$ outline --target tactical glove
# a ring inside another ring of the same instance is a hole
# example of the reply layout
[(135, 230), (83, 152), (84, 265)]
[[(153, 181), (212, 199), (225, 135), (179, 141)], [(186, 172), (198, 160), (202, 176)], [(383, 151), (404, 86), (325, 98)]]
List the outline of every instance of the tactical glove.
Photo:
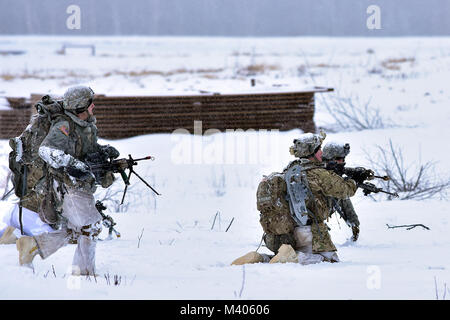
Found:
[(101, 146), (102, 151), (106, 154), (108, 158), (113, 159), (115, 159), (119, 157), (120, 153), (117, 149), (112, 146), (108, 145), (104, 146)]
[(345, 163), (338, 163), (335, 161), (331, 161), (326, 164), (326, 168), (327, 170), (331, 170), (335, 172), (337, 174), (341, 176), (344, 174), (344, 169)]
[(359, 227), (357, 226), (353, 226), (352, 229), (353, 236), (352, 237), (352, 241), (357, 241), (357, 240), (359, 236)]
[(373, 176), (373, 171), (368, 169), (366, 169), (360, 168), (362, 169), (356, 168), (359, 170), (355, 170), (351, 177), (354, 180), (358, 183), (364, 183), (365, 180), (368, 180), (369, 177)]
[(93, 177), (92, 173), (90, 172), (89, 167), (85, 166), (86, 167), (81, 168), (78, 166), (76, 166), (70, 165), (66, 167), (66, 172), (71, 176), (79, 180), (84, 181), (88, 180), (88, 179)]

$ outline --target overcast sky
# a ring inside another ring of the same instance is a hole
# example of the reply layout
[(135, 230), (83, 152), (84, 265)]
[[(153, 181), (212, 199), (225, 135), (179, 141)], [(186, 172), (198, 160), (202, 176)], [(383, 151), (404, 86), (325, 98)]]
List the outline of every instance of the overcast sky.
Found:
[[(450, 35), (450, 0), (94, 0), (0, 0), (0, 34), (52, 34), (75, 35), (188, 35), (211, 36), (298, 36), (302, 35), (345, 36), (409, 36)], [(80, 9), (79, 15), (74, 11), (67, 12), (69, 5), (75, 5)], [(372, 5), (376, 5), (380, 11), (366, 11)]]

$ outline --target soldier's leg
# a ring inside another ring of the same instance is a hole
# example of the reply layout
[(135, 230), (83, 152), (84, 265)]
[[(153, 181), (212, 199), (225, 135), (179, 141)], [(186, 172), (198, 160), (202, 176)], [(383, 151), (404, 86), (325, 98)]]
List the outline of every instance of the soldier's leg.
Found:
[(270, 259), (269, 263), (276, 263), (297, 262), (297, 256), (295, 252), (294, 248), (296, 244), (293, 232), (279, 235), (269, 233), (265, 234), (263, 239), (268, 249), (275, 253), (275, 256)]
[(65, 196), (63, 207), (63, 211), (68, 220), (67, 226), (77, 235), (77, 248), (74, 255), (73, 262), (73, 273), (76, 275), (95, 275), (95, 254), (97, 238), (101, 230), (101, 216), (95, 207), (95, 200), (92, 194), (78, 190), (70, 190)]
[[(22, 222), (24, 234), (28, 236), (34, 236), (46, 232), (51, 232), (55, 230), (49, 225), (43, 222), (40, 217), (38, 213), (23, 207), (22, 210)], [(9, 220), (9, 225), (15, 228), (20, 230), (19, 210), (19, 206), (15, 205), (11, 213), (10, 222)]]
[[(59, 230), (50, 232), (44, 232), (34, 236), (23, 236), (18, 239), (16, 243), (16, 247), (19, 253), (19, 261), (20, 265), (27, 265), (32, 266), (32, 262), (35, 256), (38, 254), (44, 259), (51, 255), (59, 249), (67, 244), (70, 236), (70, 230), (64, 227)], [(32, 232), (36, 232), (37, 228), (26, 229), (33, 234)]]
[(312, 253), (312, 241), (313, 237), (311, 229), (311, 226), (299, 226), (294, 229), (295, 246), (295, 250), (300, 251), (304, 253)]
[(20, 236), (20, 232), (17, 232), (16, 228), (12, 226), (10, 222), (12, 214), (14, 211), (15, 204), (9, 203), (3, 202), (5, 203), (0, 203), (1, 207), (0, 208), (0, 244), (14, 244), (19, 236)]
[(342, 209), (345, 214), (346, 218), (346, 224), (352, 228), (352, 240), (355, 241), (358, 239), (360, 230), (359, 228), (360, 224), (358, 217), (352, 203), (350, 199), (344, 199), (346, 200), (341, 200), (340, 203)]
[(43, 260), (52, 254), (62, 247), (66, 245), (68, 240), (70, 231), (66, 228), (61, 228), (63, 229), (57, 231), (46, 233), (41, 234), (37, 236), (24, 236), (19, 238), (16, 243), (17, 250), (19, 251), (19, 261), (20, 265), (27, 265), (31, 267), (34, 258), (38, 253)]
[(297, 254), (291, 245), (287, 244), (282, 244), (278, 250), (278, 253), (271, 259), (269, 263), (286, 263), (290, 262), (293, 263), (297, 263), (298, 261), (298, 256)]
[(341, 207), (347, 219), (347, 224), (352, 227), (355, 226), (359, 227), (360, 223), (357, 215), (353, 205), (350, 199), (344, 199), (340, 201)]
[(95, 258), (96, 240), (92, 239), (92, 237), (82, 235), (77, 238), (77, 246), (73, 260), (72, 264), (73, 266), (73, 275), (95, 275)]
[(312, 251), (314, 254), (318, 254), (322, 256), (324, 261), (333, 262), (340, 262), (336, 252), (337, 250), (332, 241), (326, 224), (322, 222), (319, 223), (314, 223), (311, 225), (311, 229), (313, 237), (312, 244)]
[(280, 247), (284, 244), (290, 245), (290, 246), (294, 247), (296, 246), (296, 242), (293, 233), (289, 233), (285, 234), (277, 235), (270, 233), (266, 233), (263, 238), (265, 244), (267, 248), (276, 254), (277, 254)]
[(297, 252), (298, 256), (298, 262), (303, 265), (318, 263), (324, 260), (323, 256), (319, 254), (312, 253), (312, 243), (313, 237), (311, 229), (311, 226), (299, 226), (294, 229), (294, 237), (296, 241), (296, 246), (295, 248)]
[[(90, 226), (93, 220), (94, 223), (100, 221), (101, 216), (95, 208), (95, 204), (93, 195), (85, 192), (70, 189), (64, 196), (63, 209), (62, 215), (68, 220), (67, 226), (64, 226), (59, 230), (51, 232), (46, 232), (33, 237), (22, 237), (17, 243), (17, 248), (19, 252), (19, 261), (21, 265), (25, 264), (30, 265), (34, 257), (38, 252), (43, 260), (57, 251), (57, 250), (66, 245), (76, 232), (79, 237), (82, 226)], [(83, 247), (79, 250), (84, 250)]]
[(45, 259), (54, 253), (59, 249), (67, 244), (72, 230), (66, 228), (62, 228), (56, 231), (44, 233), (33, 237), (36, 242), (38, 247), (38, 251), (42, 259)]
[(7, 226), (7, 227), (1, 230), (0, 231), (0, 244), (12, 244), (16, 243), (16, 241), (20, 236), (20, 232), (18, 232), (18, 230), (13, 227), (9, 226)]

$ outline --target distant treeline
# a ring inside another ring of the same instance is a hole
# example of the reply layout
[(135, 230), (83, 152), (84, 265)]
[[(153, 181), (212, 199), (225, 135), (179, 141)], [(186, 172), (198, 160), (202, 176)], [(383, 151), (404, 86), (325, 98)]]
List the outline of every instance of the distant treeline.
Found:
[[(118, 35), (188, 35), (211, 36), (298, 36), (302, 35), (321, 36), (440, 36), (450, 35), (450, 0), (444, 0), (94, 0), (0, 0), (0, 34)], [(366, 22), (371, 15), (366, 9), (372, 5), (378, 6), (381, 29), (369, 29)], [(68, 27), (68, 21), (74, 25), (75, 18), (79, 18), (79, 25), (72, 29)], [(74, 11), (67, 10), (73, 4), (80, 9), (79, 15)]]

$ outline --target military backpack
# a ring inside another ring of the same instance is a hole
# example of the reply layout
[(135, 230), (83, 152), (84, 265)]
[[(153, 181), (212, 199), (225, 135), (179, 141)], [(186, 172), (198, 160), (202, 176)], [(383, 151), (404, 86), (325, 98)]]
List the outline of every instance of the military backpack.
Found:
[[(53, 100), (49, 95), (45, 95), (35, 105), (37, 113), (32, 116), (29, 124), (20, 136), (10, 139), (9, 144), (12, 150), (9, 154), (9, 167), (12, 173), (12, 179), (15, 195), (21, 199), (21, 205), (33, 211), (39, 212), (42, 220), (48, 223), (54, 223), (57, 218), (53, 215), (42, 216), (43, 207), (52, 205), (48, 202), (52, 199), (42, 194), (36, 194), (35, 188), (38, 184), (46, 186), (42, 188), (51, 196), (50, 189), (45, 178), (48, 178), (45, 162), (39, 157), (39, 147), (47, 135), (54, 119), (64, 114), (63, 110), (62, 101)], [(42, 199), (44, 196), (49, 199)]]
[(284, 173), (274, 172), (267, 176), (265, 176), (259, 184), (257, 190), (257, 208), (260, 213), (260, 223), (265, 233), (268, 233), (278, 235), (289, 233), (293, 231), (296, 224), (291, 215), (290, 206), (287, 200), (287, 188)]

